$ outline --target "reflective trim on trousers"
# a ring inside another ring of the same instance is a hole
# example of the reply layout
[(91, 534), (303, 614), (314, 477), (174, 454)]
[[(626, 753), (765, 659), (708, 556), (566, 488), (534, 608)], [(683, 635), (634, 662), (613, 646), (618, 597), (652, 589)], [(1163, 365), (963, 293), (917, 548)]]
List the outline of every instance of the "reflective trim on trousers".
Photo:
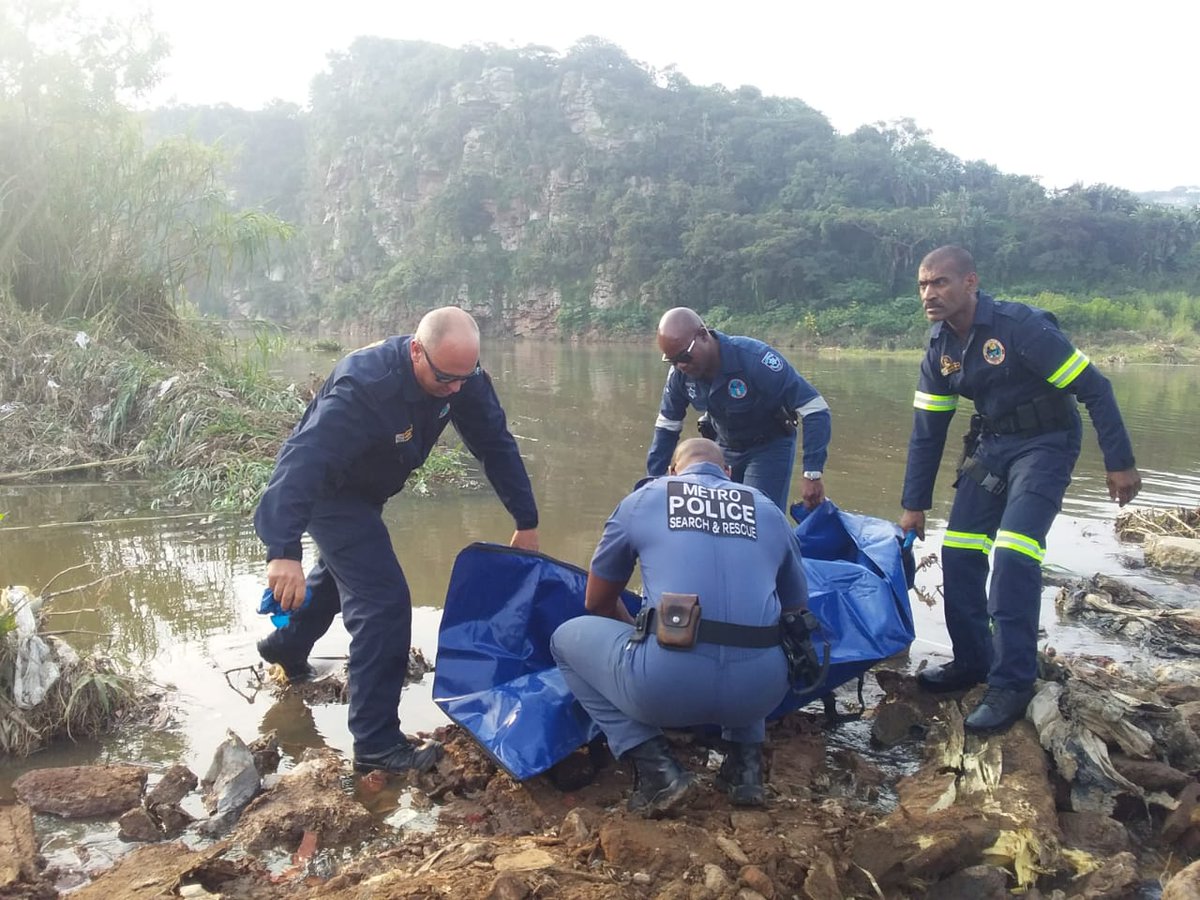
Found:
[(990, 536), (986, 534), (954, 531), (947, 531), (943, 540), (943, 547), (967, 550), (976, 550), (982, 552), (985, 556), (989, 554), (993, 546), (993, 542)]
[(1021, 553), (1033, 559), (1039, 563), (1043, 562), (1046, 550), (1036, 540), (1028, 536), (1014, 532), (1001, 530), (997, 535), (995, 546), (997, 550), (1006, 549)]

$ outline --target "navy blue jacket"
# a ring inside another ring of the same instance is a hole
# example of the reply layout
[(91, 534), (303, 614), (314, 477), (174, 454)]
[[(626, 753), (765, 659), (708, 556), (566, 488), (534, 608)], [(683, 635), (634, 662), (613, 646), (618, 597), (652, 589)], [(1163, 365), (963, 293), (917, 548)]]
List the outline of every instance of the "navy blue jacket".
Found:
[(280, 450), (273, 475), (255, 513), (255, 529), (267, 548), (267, 558), (301, 559), (301, 537), (318, 502), (324, 497), (352, 495), (380, 504), (401, 490), (410, 474), (425, 462), (445, 426), (452, 422), (471, 453), (483, 462), (484, 472), (520, 530), (535, 528), (539, 519), (529, 479), (490, 378), (485, 371), (467, 380), (457, 393), (442, 399), (423, 392), (413, 373), (409, 336), (396, 336), (356, 351), (340, 360)]
[[(979, 291), (974, 319), (965, 343), (945, 322), (933, 323), (914, 401), (915, 412), (902, 497), (902, 508), (922, 511), (931, 508), (933, 489), (950, 422), (960, 396), (973, 400), (978, 414), (997, 419), (1042, 395), (1068, 392), (1086, 405), (1098, 437), (1107, 471), (1123, 471), (1135, 466), (1131, 444), (1109, 382), (1063, 334), (1053, 314), (1018, 302), (998, 301)], [(1026, 439), (1016, 435), (984, 436), (999, 445), (992, 458), (1007, 456)], [(1075, 434), (1081, 429), (1078, 412), (1073, 401), (1068, 405)]]
[(672, 365), (668, 375), (647, 461), (647, 474), (654, 476), (665, 474), (678, 441), (688, 405), (709, 414), (717, 430), (717, 441), (723, 448), (736, 450), (749, 444), (784, 435), (777, 418), (782, 408), (802, 418), (804, 471), (815, 471), (824, 469), (831, 432), (829, 406), (816, 389), (799, 374), (782, 355), (765, 343), (748, 337), (727, 335), (712, 331), (719, 344), (721, 370), (712, 382), (691, 378)]

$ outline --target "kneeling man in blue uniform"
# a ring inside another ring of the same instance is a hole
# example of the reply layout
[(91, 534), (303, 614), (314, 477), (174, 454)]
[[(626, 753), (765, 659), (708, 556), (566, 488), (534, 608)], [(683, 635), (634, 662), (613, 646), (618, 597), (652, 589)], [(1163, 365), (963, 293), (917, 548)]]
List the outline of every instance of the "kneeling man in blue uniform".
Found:
[[(950, 423), (960, 396), (974, 400), (975, 409), (955, 484), (957, 490), (942, 546), (946, 625), (953, 644), (953, 661), (918, 674), (920, 686), (935, 692), (962, 690), (986, 680), (989, 689), (964, 722), (966, 730), (981, 733), (1003, 730), (1023, 716), (1037, 675), (1036, 650), (1046, 537), (1060, 506), (1081, 447), (1082, 425), (1075, 398), (1086, 405), (1104, 457), (1109, 495), (1122, 506), (1134, 499), (1141, 487), (1131, 445), (1109, 382), (1063, 334), (1052, 314), (1020, 303), (1000, 301), (978, 291), (978, 278), (971, 255), (961, 247), (946, 246), (930, 252), (919, 266), (919, 291), (926, 316), (933, 324), (915, 395), (915, 412), (902, 497), (901, 529), (924, 538), (925, 512), (931, 505), (934, 483)], [(994, 552), (988, 592), (989, 557)]]
[[(258, 643), (259, 654), (268, 662), (280, 664), (291, 681), (313, 677), (307, 656), (340, 611), (351, 638), (349, 658), (349, 729), (353, 737), (355, 770), (396, 772), (431, 769), (441, 755), (441, 745), (431, 741), (418, 747), (400, 731), (398, 706), (409, 658), (412, 610), (409, 590), (381, 514), (385, 503), (425, 461), (445, 427), (452, 422), (468, 449), (482, 461), (486, 475), (517, 525), (510, 544), (528, 550), (538, 550), (537, 511), (527, 472), (488, 373), (481, 368), (479, 330), (472, 316), (457, 307), (444, 307), (425, 314), (414, 335), (393, 337), (350, 354), (339, 362), (278, 454), (276, 468), (255, 514), (255, 527), (267, 550), (267, 583), (291, 621)], [(308, 530), (320, 553), (306, 580), (302, 565), (301, 535)], [(302, 606), (307, 588), (312, 599)]]
[[(586, 590), (587, 615), (568, 620), (554, 632), (550, 646), (568, 687), (604, 733), (615, 757), (633, 761), (634, 787), (628, 808), (651, 818), (671, 813), (689, 802), (696, 788), (695, 778), (675, 761), (661, 728), (719, 724), (730, 749), (717, 779), (737, 805), (764, 804), (762, 747), (765, 739), (765, 717), (781, 702), (788, 688), (787, 662), (780, 640), (780, 610), (804, 608), (808, 592), (798, 541), (779, 507), (760, 490), (731, 481), (721, 446), (700, 437), (677, 446), (668, 476), (646, 481), (622, 501), (607, 522), (590, 567)], [(645, 601), (636, 623), (619, 597), (639, 560)]]

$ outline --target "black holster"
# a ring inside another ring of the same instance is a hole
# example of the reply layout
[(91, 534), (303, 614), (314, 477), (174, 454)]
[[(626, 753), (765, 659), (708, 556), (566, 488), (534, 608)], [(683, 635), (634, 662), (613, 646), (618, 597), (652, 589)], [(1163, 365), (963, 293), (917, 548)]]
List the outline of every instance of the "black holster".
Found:
[(781, 642), (787, 659), (789, 683), (794, 686), (802, 683), (811, 691), (824, 681), (830, 661), (830, 646), (827, 639), (824, 643), (824, 662), (819, 661), (813, 642), (813, 637), (820, 629), (819, 622), (810, 610), (806, 609), (784, 610), (780, 618), (781, 629)]
[(963, 436), (963, 451), (957, 467), (956, 476), (953, 487), (957, 487), (964, 476), (978, 483), (986, 492), (999, 496), (1005, 492), (1007, 484), (1005, 479), (987, 467), (977, 455), (985, 419), (978, 415), (972, 415), (968, 432)]
[(697, 419), (697, 429), (701, 437), (711, 440), (716, 441), (718, 434), (716, 428), (710, 415), (706, 412)]

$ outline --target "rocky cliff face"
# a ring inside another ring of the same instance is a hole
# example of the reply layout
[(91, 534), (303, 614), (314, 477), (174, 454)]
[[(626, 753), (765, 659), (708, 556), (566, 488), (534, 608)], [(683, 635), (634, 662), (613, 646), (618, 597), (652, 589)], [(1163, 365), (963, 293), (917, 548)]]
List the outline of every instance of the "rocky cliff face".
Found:
[[(380, 73), (377, 60), (357, 60), (352, 57), (336, 62), (325, 94), (314, 98), (313, 201), (308, 215), (312, 236), (307, 280), (312, 294), (353, 296), (344, 306), (361, 308), (367, 295), (373, 312), (389, 309), (401, 317), (450, 301), (472, 310), (491, 333), (519, 335), (559, 334), (565, 293), (552, 274), (564, 240), (580, 242), (571, 252), (593, 259), (583, 279), (573, 278), (572, 294), (598, 310), (637, 301), (625, 295), (606, 270), (602, 237), (573, 234), (592, 201), (589, 168), (599, 154), (617, 154), (631, 140), (607, 113), (600, 98), (614, 94), (612, 85), (583, 71), (559, 71), (527, 61), (520, 71), (511, 66), (489, 65), (460, 79), (432, 78), (424, 91), (406, 87), (415, 63)], [(393, 107), (379, 101), (400, 91), (405, 101)]]

